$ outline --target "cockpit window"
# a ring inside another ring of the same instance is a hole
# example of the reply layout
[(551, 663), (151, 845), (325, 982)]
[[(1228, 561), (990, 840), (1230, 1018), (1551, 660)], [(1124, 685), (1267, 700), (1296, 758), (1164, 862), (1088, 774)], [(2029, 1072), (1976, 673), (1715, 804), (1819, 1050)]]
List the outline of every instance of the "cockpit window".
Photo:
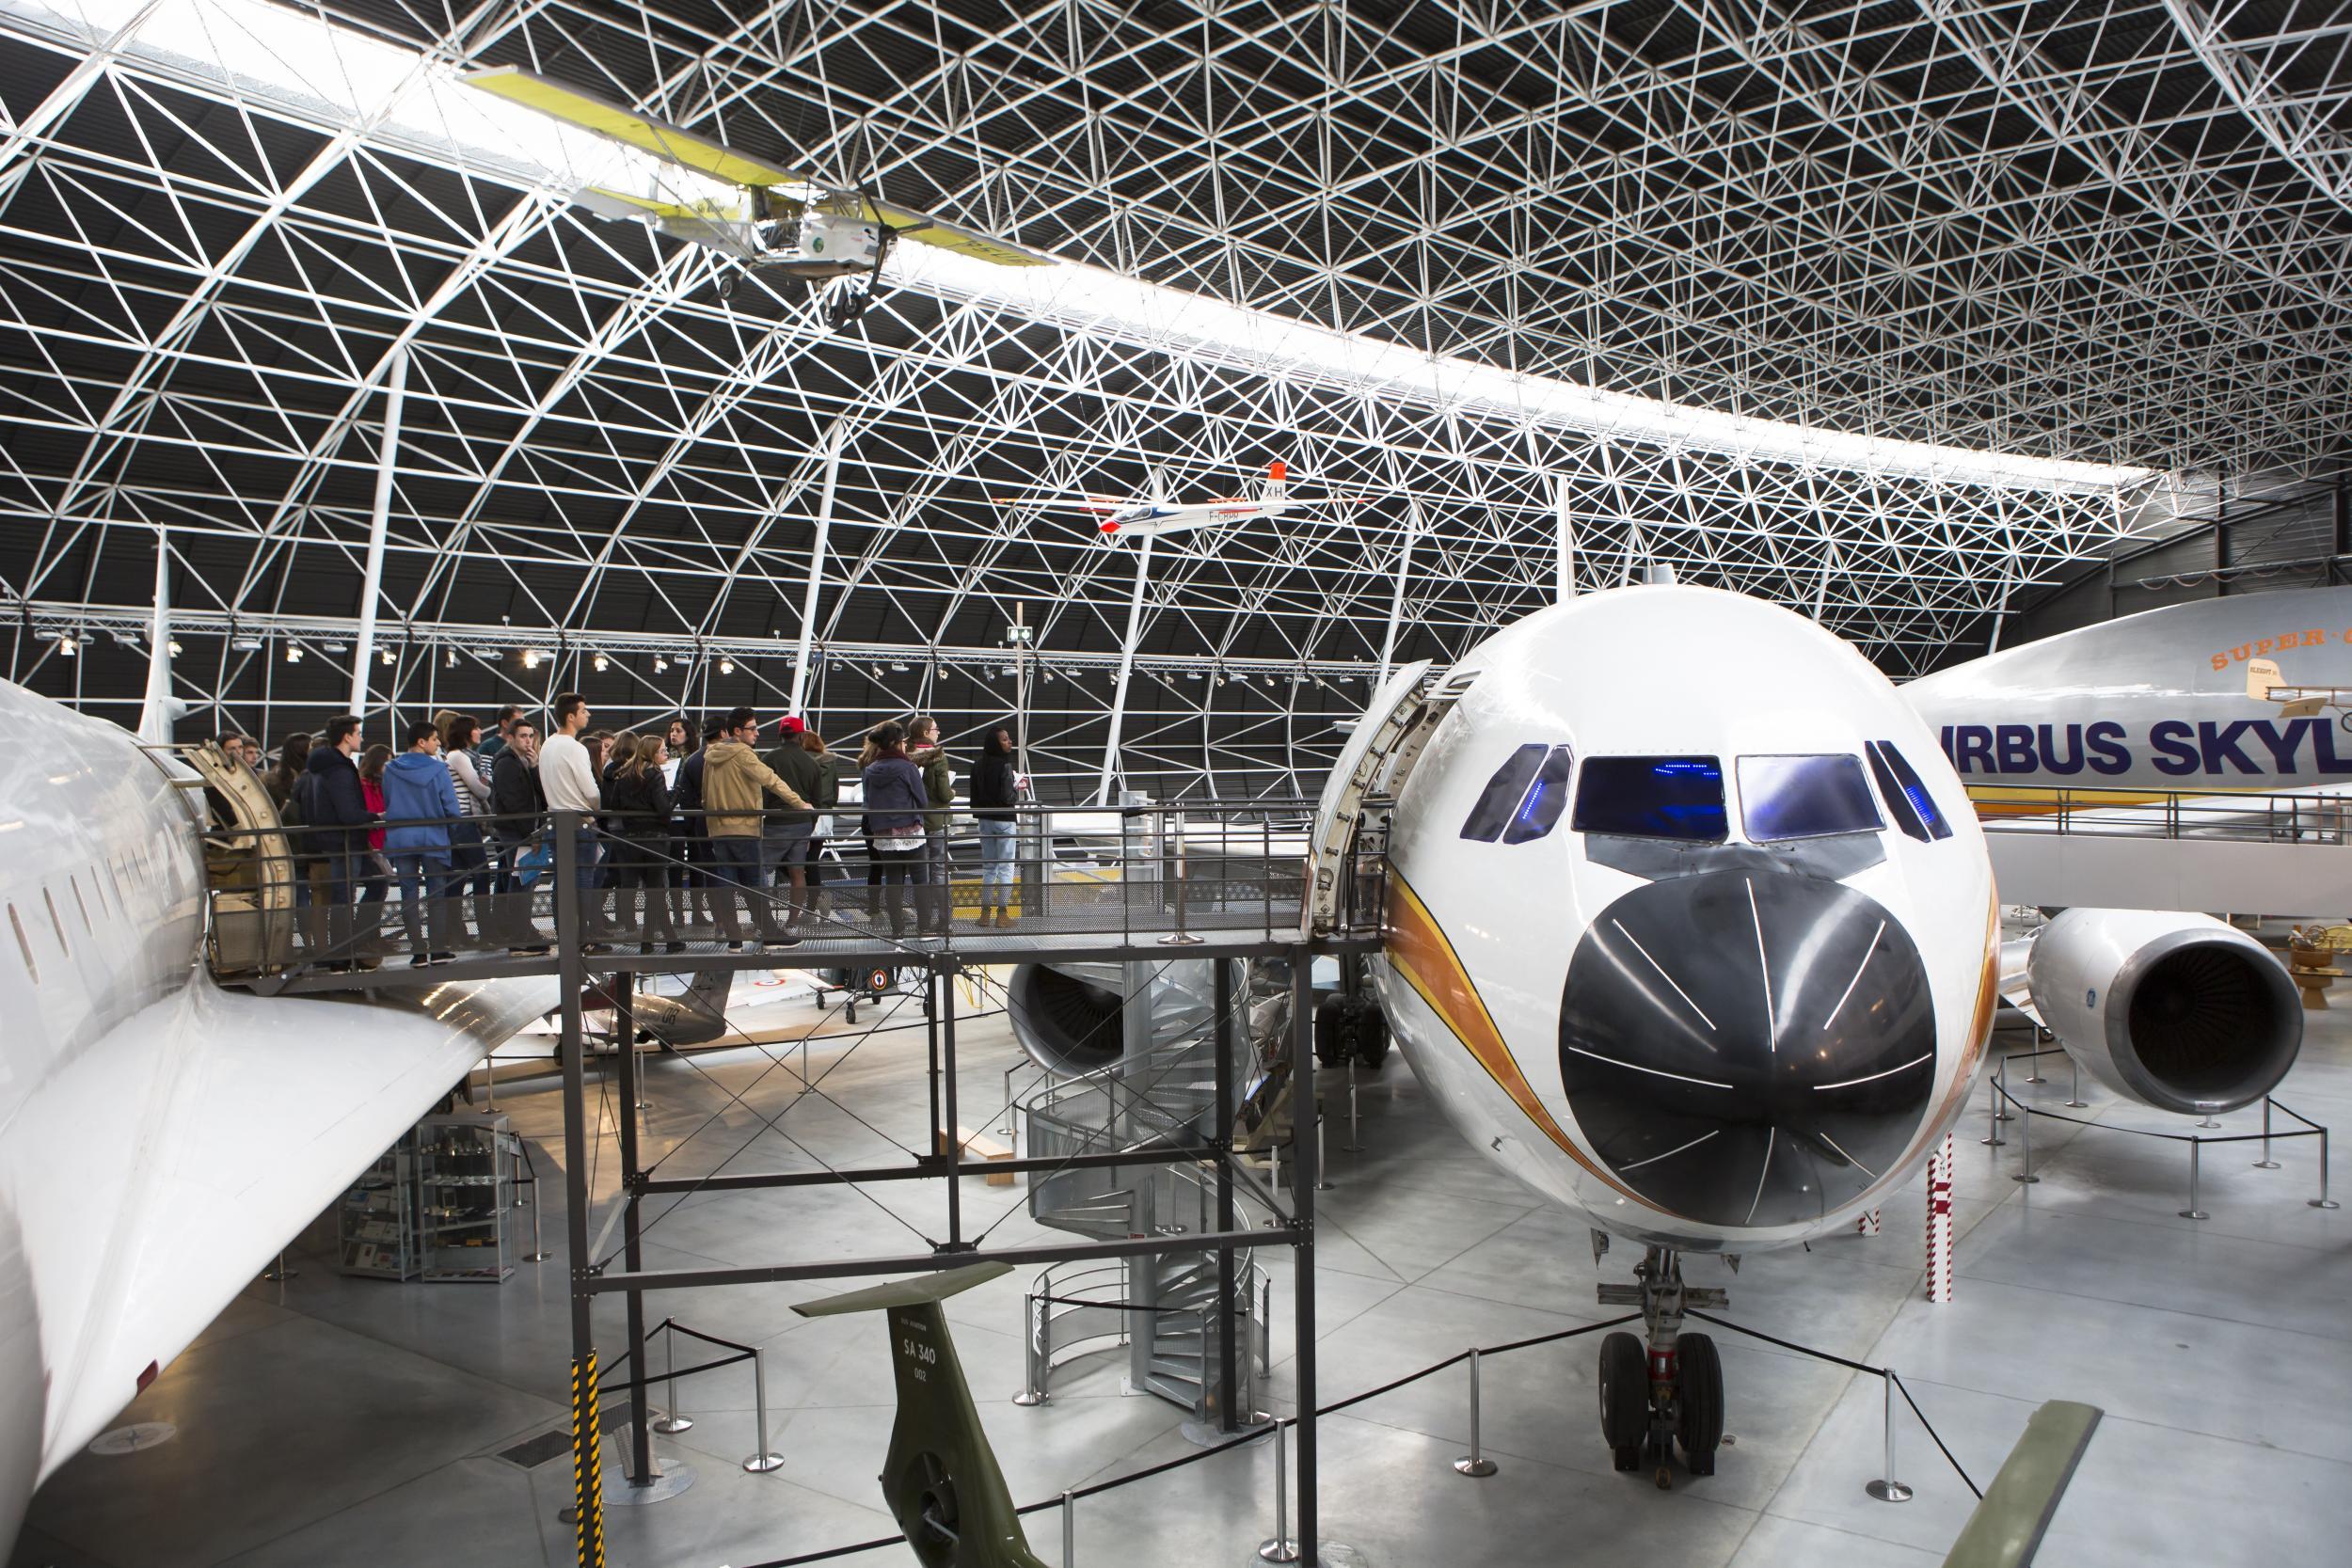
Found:
[(1953, 832), (1916, 772), (1891, 741), (1879, 740), (1867, 743), (1873, 777), (1892, 816), (1904, 834), (1924, 842), (1951, 837)]
[(1759, 844), (1878, 831), (1883, 826), (1857, 756), (1837, 754), (1740, 756), (1736, 763), (1747, 838)]
[(1534, 781), (1529, 786), (1502, 834), (1503, 844), (1515, 845), (1542, 838), (1553, 830), (1566, 803), (1574, 752), (1566, 746), (1553, 746)]
[(1571, 826), (1580, 832), (1699, 842), (1724, 842), (1728, 832), (1720, 760), (1713, 756), (1618, 756), (1586, 758)]
[(1477, 799), (1459, 834), (1462, 839), (1491, 843), (1503, 830), (1545, 759), (1548, 747), (1532, 742), (1518, 747), (1495, 771)]

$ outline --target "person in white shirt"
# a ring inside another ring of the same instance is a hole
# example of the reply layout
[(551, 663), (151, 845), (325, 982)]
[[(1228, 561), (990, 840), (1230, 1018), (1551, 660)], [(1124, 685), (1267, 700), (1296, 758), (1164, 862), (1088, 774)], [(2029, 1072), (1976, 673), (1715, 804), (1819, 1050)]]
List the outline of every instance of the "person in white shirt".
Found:
[(595, 950), (606, 950), (611, 937), (600, 915), (596, 875), (601, 854), (596, 823), (602, 803), (596, 772), (585, 745), (577, 737), (587, 728), (591, 715), (582, 696), (575, 692), (559, 693), (553, 704), (554, 728), (539, 749), (539, 780), (549, 810), (580, 814), (577, 833), (577, 885), (581, 897), (586, 945)]

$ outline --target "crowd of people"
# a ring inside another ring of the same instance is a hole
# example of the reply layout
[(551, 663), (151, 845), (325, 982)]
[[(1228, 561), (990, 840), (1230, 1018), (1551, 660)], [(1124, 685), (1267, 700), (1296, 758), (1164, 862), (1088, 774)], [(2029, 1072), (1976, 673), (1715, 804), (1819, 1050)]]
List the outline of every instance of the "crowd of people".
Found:
[[(573, 874), (587, 950), (682, 951), (704, 934), (734, 950), (794, 948), (818, 925), (850, 920), (862, 905), (866, 927), (896, 937), (946, 935), (953, 915), (951, 829), (963, 806), (978, 830), (979, 925), (1009, 928), (1016, 922), (1016, 808), (1025, 791), (1008, 725), (988, 728), (963, 800), (936, 719), (923, 715), (873, 726), (853, 753), (832, 746), (796, 716), (778, 720), (765, 747), (759, 714), (739, 706), (701, 723), (682, 714), (634, 731), (599, 728), (581, 695), (564, 692), (539, 717), (515, 705), (501, 709), (488, 735), (476, 716), (449, 710), (404, 725), (400, 749), (364, 742), (358, 717), (334, 718), (322, 732), (285, 735), (273, 763), (250, 736), (223, 736), (220, 748), (259, 776), (294, 845), (298, 929), (316, 961), (341, 969), (372, 966), (404, 945), (417, 966), (447, 961), (461, 946), (544, 953), (554, 943), (535, 912), (557, 874), (550, 814), (577, 813)], [(844, 784), (855, 783), (859, 800), (844, 809)], [(388, 931), (397, 894), (399, 932)]]

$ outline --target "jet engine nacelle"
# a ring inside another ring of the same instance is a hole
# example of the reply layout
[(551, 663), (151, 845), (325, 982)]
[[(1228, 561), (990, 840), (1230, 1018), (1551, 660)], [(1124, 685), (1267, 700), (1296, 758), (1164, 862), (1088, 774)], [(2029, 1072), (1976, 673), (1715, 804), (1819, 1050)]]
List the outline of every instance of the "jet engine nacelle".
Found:
[(2187, 1114), (2223, 1112), (2248, 1104), (2273, 1089), (2296, 1061), (2303, 1031), (2297, 995), (2281, 963), (2252, 938), (2208, 915), (2078, 907), (2062, 911), (2034, 937), (2026, 960), (2026, 982), (2035, 1010), (2074, 1061), (2113, 1090), (2155, 1108)]
[[(1014, 970), (1006, 987), (1008, 1017), (1017, 1040), (1035, 1062), (1056, 1075), (1072, 1076), (1108, 1068), (1125, 1056), (1194, 1043), (1208, 1038), (1215, 1017), (1216, 959), (1181, 959), (1136, 967), (1144, 972), (1132, 982), (1121, 963), (1024, 964)], [(1281, 1038), (1289, 1015), (1288, 967), (1275, 960), (1230, 961), (1235, 1051), (1245, 1059), (1257, 1041)], [(1130, 983), (1140, 985), (1136, 1016), (1129, 1017)]]
[(1014, 969), (1006, 989), (1009, 1020), (1017, 1040), (1035, 1062), (1056, 1075), (1070, 1076), (1096, 1070), (1116, 1062), (1124, 1050), (1122, 966), (1113, 963), (1056, 966), (1029, 962)]

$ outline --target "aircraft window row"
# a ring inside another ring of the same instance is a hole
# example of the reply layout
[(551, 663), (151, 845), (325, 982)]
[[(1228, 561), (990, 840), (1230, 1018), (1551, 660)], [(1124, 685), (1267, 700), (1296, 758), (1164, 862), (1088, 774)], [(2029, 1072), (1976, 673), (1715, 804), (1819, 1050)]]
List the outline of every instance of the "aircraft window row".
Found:
[(1713, 756), (1588, 756), (1577, 795), (1572, 828), (1581, 832), (1719, 844), (1729, 836), (1720, 758)]
[(1950, 837), (1953, 832), (1916, 772), (1891, 741), (1876, 740), (1866, 743), (1872, 773), (1891, 816), (1903, 833), (1924, 843)]
[(1741, 756), (1736, 762), (1745, 830), (1752, 842), (1768, 843), (1880, 831), (1884, 825), (1873, 800), (1859, 759), (1848, 753)]
[(52, 926), (64, 954), (70, 958), (71, 950), (64, 923), (60, 917), (54, 898), (49, 890), (44, 887), (42, 895)]

